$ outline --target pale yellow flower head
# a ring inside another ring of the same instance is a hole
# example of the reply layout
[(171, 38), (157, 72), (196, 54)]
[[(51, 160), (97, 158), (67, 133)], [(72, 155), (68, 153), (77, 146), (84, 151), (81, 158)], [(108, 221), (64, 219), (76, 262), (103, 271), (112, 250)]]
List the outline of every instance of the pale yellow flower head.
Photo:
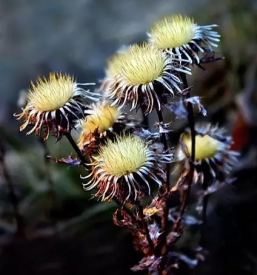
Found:
[(105, 200), (112, 199), (115, 195), (120, 196), (120, 200), (136, 200), (140, 193), (144, 193), (151, 194), (151, 183), (157, 183), (160, 187), (162, 184), (162, 176), (164, 176), (163, 169), (160, 163), (163, 162), (171, 162), (171, 154), (167, 154), (157, 155), (150, 147), (148, 143), (136, 136), (128, 135), (123, 135), (115, 137), (115, 140), (110, 140), (105, 144), (100, 146), (99, 150), (97, 155), (93, 157), (92, 166), (92, 173), (84, 178), (92, 177), (88, 183), (83, 184), (85, 190), (90, 190), (96, 187), (98, 190), (95, 196)]
[(108, 141), (107, 145), (104, 146), (100, 149), (99, 156), (103, 160), (99, 166), (107, 173), (116, 177), (124, 176), (134, 172), (136, 173), (139, 169), (145, 165), (148, 160), (148, 155), (147, 157), (148, 149), (147, 144), (142, 140), (136, 137), (128, 136), (127, 137), (117, 138), (117, 142)]
[(124, 80), (129, 85), (136, 85), (147, 84), (155, 80), (162, 75), (165, 65), (165, 59), (161, 51), (155, 48), (151, 47), (151, 45), (146, 43), (141, 46), (137, 45), (131, 46), (127, 51), (123, 52), (119, 52), (107, 61), (107, 69), (106, 71), (107, 75), (111, 77), (122, 76)]
[[(211, 126), (210, 124), (202, 125), (196, 125), (195, 130), (196, 130), (195, 141), (195, 163), (200, 167), (205, 163), (213, 177), (219, 180), (220, 175), (227, 176), (230, 172), (237, 161), (238, 153), (234, 151), (230, 150), (232, 143), (231, 137), (224, 134), (224, 130), (217, 127)], [(180, 137), (180, 144), (177, 151), (177, 160), (187, 163), (191, 157), (192, 151), (192, 140), (191, 133), (188, 128)], [(198, 171), (202, 171), (199, 167)]]
[(156, 47), (160, 49), (175, 48), (187, 44), (194, 38), (196, 26), (193, 19), (186, 16), (178, 15), (180, 14), (176, 14), (168, 17), (165, 17), (161, 20), (155, 23), (152, 28), (150, 32), (152, 41)]
[[(23, 125), (20, 126), (20, 131), (24, 130), (30, 123), (33, 127), (27, 134), (31, 134), (34, 130), (37, 136), (43, 129), (43, 135), (46, 140), (51, 130), (54, 134), (54, 135), (59, 138), (61, 132), (70, 131), (74, 126), (75, 120), (84, 117), (84, 107), (85, 103), (84, 100), (88, 98), (92, 100), (96, 99), (96, 93), (94, 96), (88, 91), (78, 86), (73, 77), (66, 74), (56, 73), (50, 73), (49, 78), (39, 78), (35, 84), (31, 82), (31, 87), (28, 91), (27, 98), (27, 104), (21, 114), (15, 115), (18, 120), (24, 117), (25, 121)], [(81, 85), (91, 85), (95, 83), (89, 83), (87, 84), (79, 84)]]
[(202, 53), (208, 53), (213, 52), (212, 47), (218, 47), (217, 42), (221, 41), (219, 40), (220, 36), (217, 32), (212, 30), (213, 28), (218, 26), (214, 24), (213, 25), (201, 26), (197, 25), (192, 18), (178, 14), (173, 14), (175, 15), (168, 16), (154, 23), (153, 26), (148, 34), (151, 45), (157, 48), (162, 50), (176, 60), (179, 60), (185, 64), (189, 63), (191, 64), (193, 63), (198, 64), (201, 62), (199, 54)]
[(73, 97), (74, 93), (74, 89), (76, 85), (73, 77), (65, 74), (64, 75), (60, 74), (50, 73), (49, 79), (43, 78), (39, 78), (36, 84), (31, 83), (31, 89), (29, 89), (28, 98), (28, 102), (37, 110), (42, 112), (47, 111), (53, 111), (58, 109), (62, 107)]
[(181, 93), (181, 89), (180, 87), (181, 81), (178, 76), (178, 72), (183, 72), (190, 75), (191, 73), (189, 68), (182, 69), (180, 64), (175, 65), (170, 57), (163, 53), (163, 51), (146, 43), (140, 45), (134, 45), (127, 48), (123, 51), (120, 51), (107, 61), (106, 76), (101, 87), (103, 89), (107, 91), (107, 98), (113, 100), (113, 105), (117, 105), (122, 108), (125, 104), (132, 103), (131, 110), (141, 107), (142, 111), (146, 114), (152, 112), (153, 108), (161, 109), (161, 94), (165, 94), (168, 96)]
[[(222, 145), (222, 143), (208, 135), (203, 135), (205, 136), (200, 135), (196, 135), (195, 140), (195, 157), (196, 161), (200, 161), (214, 157), (215, 155), (219, 150)], [(181, 139), (186, 146), (189, 154), (191, 156), (192, 145), (191, 136), (191, 135), (187, 133), (183, 133), (185, 134), (182, 134)]]
[(78, 146), (82, 149), (85, 144), (88, 140), (90, 140), (92, 134), (96, 132), (100, 134), (102, 134), (112, 127), (118, 120), (121, 114), (119, 109), (118, 108), (114, 106), (112, 108), (108, 102), (104, 101), (94, 104), (91, 105), (89, 110), (85, 111), (86, 114), (88, 114), (83, 120), (79, 122), (81, 125), (82, 130), (81, 133), (79, 137)]

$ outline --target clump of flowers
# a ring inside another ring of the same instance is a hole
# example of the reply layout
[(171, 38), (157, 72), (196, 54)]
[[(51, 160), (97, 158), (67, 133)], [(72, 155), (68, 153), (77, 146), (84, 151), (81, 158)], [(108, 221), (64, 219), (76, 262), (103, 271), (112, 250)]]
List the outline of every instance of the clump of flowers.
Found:
[[(145, 270), (154, 275), (174, 274), (174, 269), (178, 269), (182, 262), (192, 268), (196, 266), (199, 258), (205, 257), (192, 252), (189, 259), (176, 244), (183, 234), (186, 228), (190, 226), (187, 218), (187, 208), (192, 184), (199, 182), (195, 177), (202, 179), (198, 187), (206, 191), (206, 185), (202, 183), (208, 176), (208, 187), (218, 183), (225, 183), (230, 176), (232, 169), (239, 155), (230, 149), (233, 141), (223, 130), (210, 124), (196, 125), (194, 111), (206, 117), (207, 113), (198, 96), (191, 97), (186, 76), (194, 73), (189, 66), (195, 64), (202, 67), (201, 53), (212, 53), (221, 35), (211, 29), (217, 25), (198, 26), (191, 18), (180, 15), (171, 15), (154, 24), (149, 34), (149, 43), (129, 46), (113, 55), (107, 62), (106, 75), (99, 89), (100, 95), (85, 90), (69, 75), (52, 73), (49, 78), (39, 79), (29, 91), (27, 105), (17, 117), (24, 120), (21, 131), (31, 124), (32, 128), (27, 134), (43, 132), (45, 140), (52, 133), (58, 138), (64, 133), (79, 158), (70, 157), (54, 160), (58, 163), (64, 163), (71, 166), (82, 165), (88, 172), (86, 176), (82, 175), (84, 189), (93, 193), (93, 197), (101, 201), (114, 201), (118, 206), (113, 216), (114, 223), (131, 231), (134, 239), (135, 249), (142, 253), (143, 258), (132, 270)], [(130, 110), (141, 110), (145, 118), (152, 112), (156, 112), (158, 120), (155, 124), (157, 131), (151, 132), (146, 125), (133, 124), (123, 112), (123, 108), (130, 104)], [(177, 144), (171, 144), (169, 137), (172, 123), (164, 121), (163, 107), (180, 119), (187, 119), (189, 127), (183, 131)], [(76, 144), (70, 133), (75, 126), (80, 133)], [(172, 166), (181, 168), (177, 179), (171, 177)], [(87, 99), (96, 100), (96, 103), (88, 103)], [(211, 61), (218, 60), (212, 57)], [(177, 101), (175, 96), (180, 96)], [(179, 200), (174, 199), (179, 195)]]

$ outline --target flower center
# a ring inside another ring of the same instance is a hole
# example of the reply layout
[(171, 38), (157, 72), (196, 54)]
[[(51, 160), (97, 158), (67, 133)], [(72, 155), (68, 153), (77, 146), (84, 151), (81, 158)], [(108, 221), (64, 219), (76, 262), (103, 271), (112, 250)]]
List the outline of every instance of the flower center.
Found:
[(188, 43), (194, 38), (196, 25), (191, 18), (180, 15), (171, 15), (173, 16), (163, 18), (161, 21), (155, 23), (150, 33), (152, 41), (155, 46), (160, 49), (165, 49), (179, 47)]
[(38, 80), (36, 84), (31, 84), (33, 89), (29, 90), (28, 99), (28, 103), (39, 112), (53, 111), (58, 109), (62, 107), (70, 100), (73, 95), (74, 91), (74, 86), (75, 84), (73, 78), (67, 75), (64, 75), (52, 73), (49, 77), (49, 79), (44, 78)]
[[(195, 158), (196, 160), (200, 160), (209, 159), (215, 156), (215, 155), (219, 149), (221, 144), (221, 142), (213, 138), (208, 135), (200, 136), (201, 135), (196, 135), (195, 140)], [(187, 134), (183, 134), (182, 139), (185, 144), (187, 147), (189, 154), (191, 155), (192, 144), (191, 139), (191, 135)]]
[(161, 51), (155, 48), (151, 47), (151, 45), (145, 43), (141, 46), (138, 45), (132, 46), (125, 52), (121, 52), (117, 54), (108, 61), (107, 68), (107, 75), (108, 75), (114, 78), (117, 77), (121, 77), (125, 81), (127, 85), (138, 85), (147, 84), (155, 80), (161, 76), (165, 65), (165, 61)]
[(117, 108), (109, 106), (109, 105), (105, 103), (105, 104), (98, 106), (97, 105), (94, 109), (94, 114), (90, 115), (88, 115), (85, 119), (83, 123), (83, 134), (87, 135), (94, 132), (97, 128), (98, 129), (98, 133), (102, 133), (104, 132), (113, 126), (113, 124), (117, 121), (119, 116), (119, 112)]
[(114, 176), (119, 177), (130, 174), (131, 173), (136, 172), (143, 166), (144, 166), (148, 159), (147, 154), (148, 151), (147, 146), (144, 142), (137, 137), (128, 136), (126, 137), (119, 137), (116, 142), (109, 141), (106, 145), (101, 148), (100, 154), (100, 158), (102, 158), (101, 169), (110, 175)]

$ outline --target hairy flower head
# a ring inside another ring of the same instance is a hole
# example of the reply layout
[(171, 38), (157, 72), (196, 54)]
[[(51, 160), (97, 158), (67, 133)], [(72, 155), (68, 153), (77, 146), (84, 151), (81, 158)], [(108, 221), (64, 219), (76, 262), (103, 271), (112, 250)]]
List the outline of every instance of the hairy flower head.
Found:
[(58, 109), (65, 105), (72, 98), (74, 94), (74, 86), (77, 84), (74, 84), (74, 78), (68, 75), (66, 75), (51, 73), (49, 79), (43, 78), (39, 78), (35, 85), (32, 81), (31, 84), (31, 89), (29, 89), (28, 98), (28, 102), (30, 102), (37, 111), (43, 111), (41, 112), (49, 111), (53, 111)]
[[(232, 142), (231, 137), (224, 134), (224, 130), (217, 127), (214, 127), (209, 124), (207, 125), (196, 125), (195, 146), (195, 161), (198, 166), (198, 171), (202, 171), (203, 165), (207, 166), (209, 170), (214, 178), (219, 179), (221, 174), (223, 178), (229, 175), (230, 172), (235, 164), (237, 160), (238, 153), (230, 150)], [(183, 161), (187, 161), (191, 156), (192, 150), (192, 146), (191, 133), (188, 129), (180, 136), (180, 145), (178, 149), (177, 154), (178, 160)]]
[(162, 75), (165, 64), (165, 60), (162, 54), (162, 52), (148, 44), (143, 44), (142, 46), (136, 45), (131, 47), (125, 52), (119, 52), (107, 61), (107, 75), (111, 77), (115, 77), (118, 75), (122, 75), (125, 81), (130, 85), (138, 85), (147, 84), (155, 80)]
[[(222, 144), (219, 140), (215, 139), (208, 135), (196, 135), (195, 140), (195, 158), (198, 162), (199, 161), (211, 158), (215, 156), (215, 155), (219, 150), (222, 145)], [(187, 148), (189, 155), (191, 156), (192, 145), (191, 134), (187, 133), (183, 133), (181, 137), (181, 139)]]
[(161, 21), (155, 23), (152, 28), (150, 34), (151, 32), (151, 37), (152, 41), (156, 47), (164, 50), (168, 48), (175, 48), (181, 46), (190, 42), (194, 38), (196, 26), (198, 26), (194, 22), (190, 17), (184, 16), (177, 14), (168, 17), (164, 17)]
[(149, 42), (154, 46), (158, 48), (163, 50), (174, 58), (174, 57), (184, 62), (200, 64), (200, 59), (197, 52), (212, 52), (212, 46), (217, 47), (216, 41), (217, 42), (221, 41), (219, 39), (220, 35), (216, 32), (212, 30), (213, 27), (217, 27), (217, 25), (200, 26), (195, 23), (193, 19), (183, 15), (176, 14), (168, 16), (156, 22), (148, 34), (149, 38)]
[(178, 93), (182, 93), (179, 86), (181, 82), (178, 76), (178, 71), (191, 74), (188, 68), (184, 69), (180, 66), (174, 66), (171, 59), (160, 50), (146, 43), (139, 45), (134, 45), (129, 47), (125, 50), (119, 52), (109, 59), (107, 63), (106, 78), (104, 79), (102, 87), (108, 91), (107, 97), (114, 100), (113, 105), (117, 104), (121, 107), (128, 103), (132, 104), (131, 110), (142, 106), (146, 113), (150, 112), (156, 107), (159, 111), (161, 107), (161, 94), (165, 93), (173, 96), (175, 92)]
[(106, 146), (101, 148), (99, 154), (104, 160), (100, 165), (101, 168), (111, 175), (118, 177), (124, 176), (137, 171), (147, 163), (148, 159), (147, 155), (148, 149), (146, 143), (142, 140), (136, 137), (128, 136), (124, 138), (118, 138), (117, 142), (113, 142), (109, 141)]
[[(22, 132), (30, 123), (34, 127), (26, 134), (29, 134), (35, 131), (37, 136), (42, 128), (47, 131), (44, 134), (45, 140), (48, 136), (51, 129), (55, 135), (59, 136), (60, 132), (67, 131), (74, 127), (74, 120), (84, 117), (84, 104), (83, 100), (87, 98), (95, 99), (90, 92), (78, 86), (73, 77), (65, 74), (57, 73), (50, 73), (49, 78), (39, 78), (35, 84), (31, 82), (31, 87), (28, 92), (27, 99), (27, 104), (21, 114), (15, 115), (18, 120), (24, 117), (25, 121), (23, 125), (19, 128)], [(79, 84), (82, 85), (90, 85), (88, 84)]]
[(80, 123), (82, 129), (81, 133), (79, 137), (78, 145), (81, 150), (86, 143), (86, 142), (91, 139), (92, 134), (96, 133), (101, 134), (102, 134), (112, 127), (118, 121), (121, 116), (120, 110), (116, 107), (114, 106), (110, 106), (110, 105), (107, 101), (103, 101), (103, 102), (94, 103), (89, 106), (90, 108), (85, 111), (87, 115), (84, 119), (79, 122), (79, 125)]
[(114, 196), (118, 196), (125, 201), (129, 199), (136, 200), (140, 192), (151, 194), (151, 183), (156, 182), (159, 186), (163, 185), (161, 179), (163, 175), (163, 171), (160, 162), (169, 162), (171, 158), (171, 155), (164, 154), (159, 156), (148, 146), (150, 145), (138, 137), (129, 135), (128, 136), (122, 135), (124, 136), (117, 136), (114, 141), (110, 140), (104, 145), (100, 147), (98, 155), (94, 157), (94, 161), (92, 163), (92, 173), (84, 178), (92, 177), (91, 180), (83, 185), (86, 190), (90, 190), (96, 187), (98, 191), (95, 196), (107, 200), (113, 198)]

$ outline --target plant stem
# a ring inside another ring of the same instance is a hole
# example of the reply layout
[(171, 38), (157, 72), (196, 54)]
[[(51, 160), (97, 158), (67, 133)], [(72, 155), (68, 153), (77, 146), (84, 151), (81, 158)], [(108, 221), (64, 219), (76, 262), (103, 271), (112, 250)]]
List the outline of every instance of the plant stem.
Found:
[(149, 230), (146, 222), (144, 219), (143, 208), (140, 204), (140, 202), (137, 202), (137, 206), (142, 223), (144, 227), (144, 229), (145, 235), (151, 250), (154, 255), (155, 253), (153, 242), (150, 236)]
[(142, 109), (141, 108), (142, 112), (143, 119), (142, 123), (143, 127), (148, 128), (149, 128), (149, 125), (148, 116), (144, 114), (144, 110)]
[[(167, 179), (164, 186), (165, 190), (165, 192), (168, 192), (169, 191), (170, 177), (170, 165), (171, 164), (167, 163)], [(167, 152), (168, 148), (168, 141), (167, 137), (165, 133), (161, 133), (161, 140), (164, 146), (164, 148)], [(159, 122), (159, 123), (163, 123), (163, 115), (161, 110), (156, 110)]]
[[(160, 236), (160, 240), (159, 244), (156, 249), (156, 253), (157, 255), (161, 255), (164, 249), (165, 250), (166, 250), (167, 244), (168, 224), (168, 211), (169, 213), (168, 205), (167, 201), (164, 201), (163, 206), (163, 215), (161, 223), (161, 228), (163, 233)], [(166, 174), (166, 181), (164, 185), (164, 194), (169, 192), (170, 176), (170, 165), (168, 162), (166, 168), (167, 169)], [(164, 148), (167, 152), (168, 148), (168, 142), (167, 137), (165, 133), (161, 133), (161, 140), (164, 146)], [(159, 122), (159, 123), (163, 123), (163, 115), (161, 110), (156, 110)]]
[(117, 205), (121, 207), (121, 209), (129, 215), (134, 223), (136, 223), (136, 219), (134, 215), (124, 204), (120, 202), (121, 201), (117, 199), (119, 198), (113, 197), (113, 199), (112, 199)]
[[(194, 163), (195, 159), (195, 134), (196, 136), (195, 127), (194, 114), (193, 109), (193, 105), (189, 102), (187, 103), (188, 119), (189, 125), (191, 132), (191, 163), (195, 164)], [(183, 80), (184, 89), (187, 89), (188, 87), (187, 79), (185, 74), (181, 74), (182, 82)], [(186, 98), (190, 98), (190, 93), (188, 90), (186, 97)]]
[[(188, 173), (187, 187), (185, 191), (185, 195), (184, 195), (178, 218), (174, 226), (174, 231), (178, 231), (180, 224), (181, 221), (186, 208), (187, 207), (192, 185), (194, 173), (195, 149), (195, 136), (196, 134), (195, 129), (195, 125), (193, 109), (193, 105), (189, 102), (187, 102), (188, 121), (191, 133), (191, 151), (190, 168), (189, 175)], [(181, 78), (183, 82), (184, 89), (188, 89), (188, 84), (187, 80), (186, 75), (181, 73)], [(186, 98), (190, 98), (190, 92), (188, 91), (186, 95)]]
[(72, 137), (70, 133), (71, 132), (65, 132), (64, 135), (67, 139), (73, 148), (80, 160), (81, 160), (81, 164), (85, 167), (87, 167), (87, 163), (86, 159), (79, 148), (78, 147), (76, 143)]

